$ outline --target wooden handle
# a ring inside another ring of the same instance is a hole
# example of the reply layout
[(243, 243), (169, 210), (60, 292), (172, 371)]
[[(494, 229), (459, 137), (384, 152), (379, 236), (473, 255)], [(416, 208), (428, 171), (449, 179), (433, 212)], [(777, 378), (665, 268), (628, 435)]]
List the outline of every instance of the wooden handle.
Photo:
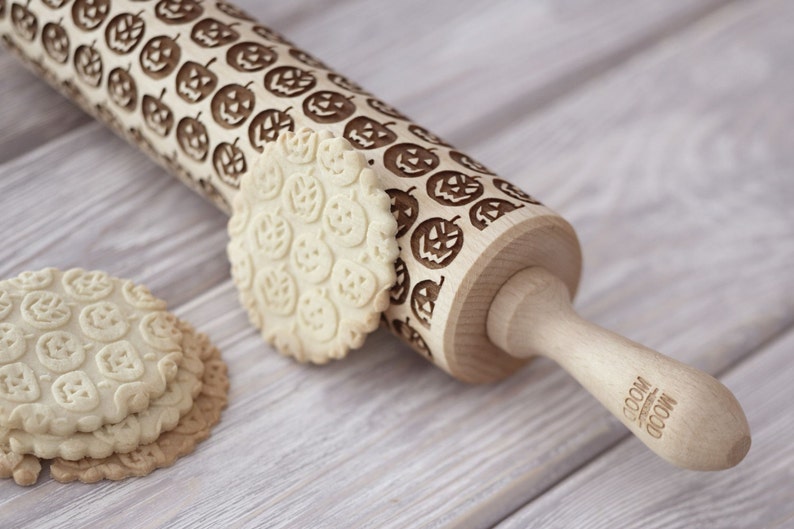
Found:
[(652, 450), (666, 460), (680, 467), (698, 470), (717, 470), (729, 468), (739, 463), (748, 451), (751, 443), (748, 423), (739, 403), (727, 388), (712, 376), (654, 351), (583, 319), (572, 309), (568, 290), (563, 282), (544, 268), (532, 267), (521, 271), (507, 281), (493, 300), (488, 314), (487, 333), (494, 344), (513, 356), (524, 358), (537, 354), (553, 358)]

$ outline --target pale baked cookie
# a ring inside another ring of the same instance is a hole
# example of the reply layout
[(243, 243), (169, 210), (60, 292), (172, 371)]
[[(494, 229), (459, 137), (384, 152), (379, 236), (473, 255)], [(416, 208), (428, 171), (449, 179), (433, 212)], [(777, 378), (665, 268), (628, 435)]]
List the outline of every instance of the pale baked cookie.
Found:
[(155, 298), (143, 287), (109, 276), (103, 272), (73, 269), (62, 272), (52, 268), (32, 272), (25, 272), (13, 279), (0, 281), (0, 427), (21, 430), (34, 434), (68, 435), (77, 431), (91, 432), (106, 424), (118, 423), (130, 414), (146, 410), (151, 400), (165, 393), (167, 383), (175, 377), (183, 355), (180, 344), (182, 337), (175, 317), (164, 311), (166, 303)]
[(200, 391), (204, 365), (201, 355), (208, 346), (206, 337), (197, 333), (188, 323), (179, 320), (178, 327), (182, 334), (181, 347), (183, 358), (175, 379), (168, 384), (166, 392), (152, 401), (147, 409), (130, 415), (118, 423), (105, 425), (93, 432), (78, 432), (65, 436), (58, 436), (50, 434), (33, 434), (19, 430), (0, 431), (0, 446), (5, 445), (15, 454), (29, 454), (46, 459), (58, 457), (75, 461), (85, 457), (100, 458), (107, 457), (114, 453), (123, 453), (135, 450), (138, 446), (155, 441), (162, 432), (173, 429), (181, 418), (192, 408), (195, 398)]
[(335, 137), (327, 131), (317, 133), (304, 129), (296, 133), (287, 132), (268, 144), (252, 169), (242, 177), (240, 190), (233, 203), (233, 212), (228, 225), (230, 240), (227, 249), (232, 268), (232, 276), (252, 323), (261, 329), (263, 337), (283, 354), (293, 356), (298, 360), (319, 363), (345, 356), (349, 349), (362, 346), (366, 334), (377, 328), (380, 313), (389, 306), (389, 290), (395, 280), (394, 262), (399, 252), (396, 239), (397, 224), (390, 211), (390, 200), (363, 155), (354, 149), (346, 139)]
[(119, 480), (134, 476), (144, 476), (159, 468), (170, 466), (180, 457), (192, 452), (197, 444), (208, 437), (213, 426), (219, 421), (221, 410), (226, 406), (229, 383), (225, 363), (221, 360), (219, 351), (202, 335), (198, 335), (202, 346), (202, 357), (205, 363), (202, 388), (189, 413), (181, 418), (176, 428), (161, 435), (155, 442), (141, 446), (126, 454), (114, 454), (107, 458), (99, 459), (87, 458), (76, 461), (70, 461), (58, 458), (53, 460), (50, 469), (52, 478), (63, 483), (78, 480), (86, 483), (91, 483), (104, 479)]

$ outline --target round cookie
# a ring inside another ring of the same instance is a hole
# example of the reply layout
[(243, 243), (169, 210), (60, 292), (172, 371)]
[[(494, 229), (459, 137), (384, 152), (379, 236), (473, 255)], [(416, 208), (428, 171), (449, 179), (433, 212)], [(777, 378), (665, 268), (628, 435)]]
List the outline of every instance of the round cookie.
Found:
[(73, 269), (62, 272), (52, 267), (33, 272), (25, 272), (12, 279), (0, 281), (0, 427), (21, 430), (34, 434), (67, 435), (78, 431), (91, 432), (106, 424), (117, 423), (129, 415), (146, 409), (151, 401), (164, 393), (168, 382), (174, 379), (183, 356), (180, 344), (182, 337), (175, 317), (165, 311), (165, 302), (153, 297), (145, 288), (98, 271)]
[(204, 366), (201, 356), (206, 348), (206, 338), (196, 332), (191, 325), (180, 320), (178, 326), (182, 334), (181, 347), (184, 356), (175, 379), (169, 383), (164, 394), (152, 401), (147, 409), (130, 415), (118, 423), (105, 425), (92, 432), (78, 432), (65, 436), (46, 434), (33, 434), (19, 430), (0, 431), (0, 446), (9, 446), (13, 454), (29, 454), (46, 459), (60, 457), (69, 460), (77, 460), (85, 457), (104, 458), (116, 453), (131, 452), (141, 445), (148, 444), (156, 440), (162, 432), (173, 429), (181, 418), (192, 408), (194, 401), (200, 390)]
[(377, 328), (380, 313), (389, 305), (388, 291), (395, 280), (394, 262), (399, 252), (396, 239), (397, 224), (390, 211), (390, 200), (361, 153), (355, 151), (348, 141), (324, 131), (318, 133), (304, 129), (281, 134), (276, 141), (268, 144), (252, 169), (242, 177), (240, 191), (233, 201), (233, 212), (228, 225), (230, 240), (227, 250), (232, 267), (232, 276), (252, 323), (262, 331), (262, 336), (282, 353), (303, 361), (322, 363), (345, 356), (349, 349), (362, 346), (366, 334)]

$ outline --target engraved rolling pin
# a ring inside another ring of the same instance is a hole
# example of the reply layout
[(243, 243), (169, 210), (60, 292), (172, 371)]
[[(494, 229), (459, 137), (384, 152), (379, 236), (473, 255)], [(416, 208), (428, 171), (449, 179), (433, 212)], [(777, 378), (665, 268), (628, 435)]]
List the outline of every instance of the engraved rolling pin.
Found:
[(555, 359), (658, 455), (681, 467), (711, 470), (729, 468), (742, 460), (750, 445), (749, 427), (740, 405), (726, 387), (708, 375), (580, 319), (569, 305), (579, 282), (581, 258), (576, 234), (566, 221), (538, 201), (392, 108), (228, 3), (196, 0), (53, 0), (19, 1), (0, 0), (0, 33), (6, 45), (34, 71), (229, 214), (243, 178), (256, 166), (264, 151), (286, 132), (309, 128), (346, 139), (358, 151), (387, 193), (397, 226), (396, 280), (381, 320), (395, 334), (436, 365), (464, 382), (492, 382), (512, 373), (537, 354)]

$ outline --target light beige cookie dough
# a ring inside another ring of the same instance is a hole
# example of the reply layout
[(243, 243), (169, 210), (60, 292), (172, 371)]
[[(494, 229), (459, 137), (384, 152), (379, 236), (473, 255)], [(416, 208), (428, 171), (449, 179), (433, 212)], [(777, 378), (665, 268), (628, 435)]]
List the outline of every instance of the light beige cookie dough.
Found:
[(366, 334), (377, 328), (380, 313), (389, 305), (388, 292), (395, 280), (394, 262), (399, 252), (396, 239), (397, 224), (390, 211), (390, 200), (363, 156), (345, 140), (325, 131), (317, 133), (305, 128), (297, 133), (285, 132), (276, 141), (268, 144), (254, 166), (241, 180), (241, 188), (233, 203), (233, 213), (228, 225), (230, 240), (227, 250), (232, 267), (232, 276), (252, 323), (262, 331), (262, 336), (282, 353), (303, 361), (326, 363), (329, 359), (344, 357), (349, 349), (362, 346)]
[(174, 316), (164, 311), (166, 303), (155, 298), (143, 287), (109, 276), (103, 272), (73, 269), (62, 272), (51, 267), (34, 272), (25, 272), (13, 279), (0, 281), (0, 427), (38, 434), (68, 435), (77, 431), (92, 432), (107, 424), (118, 423), (129, 415), (147, 409), (150, 401), (164, 394), (168, 382), (174, 379), (183, 356), (180, 343), (183, 337)]
[(85, 457), (104, 458), (116, 453), (131, 452), (141, 445), (153, 442), (165, 431), (173, 429), (181, 418), (192, 408), (195, 398), (201, 389), (204, 366), (201, 356), (206, 350), (206, 337), (202, 338), (188, 323), (179, 321), (178, 326), (182, 334), (181, 347), (183, 358), (175, 379), (168, 384), (166, 392), (151, 402), (147, 409), (130, 415), (118, 423), (103, 426), (94, 432), (78, 432), (65, 436), (58, 436), (50, 434), (33, 434), (19, 430), (0, 431), (0, 445), (9, 446), (12, 453), (28, 454), (47, 459), (59, 457), (69, 460), (77, 460)]

